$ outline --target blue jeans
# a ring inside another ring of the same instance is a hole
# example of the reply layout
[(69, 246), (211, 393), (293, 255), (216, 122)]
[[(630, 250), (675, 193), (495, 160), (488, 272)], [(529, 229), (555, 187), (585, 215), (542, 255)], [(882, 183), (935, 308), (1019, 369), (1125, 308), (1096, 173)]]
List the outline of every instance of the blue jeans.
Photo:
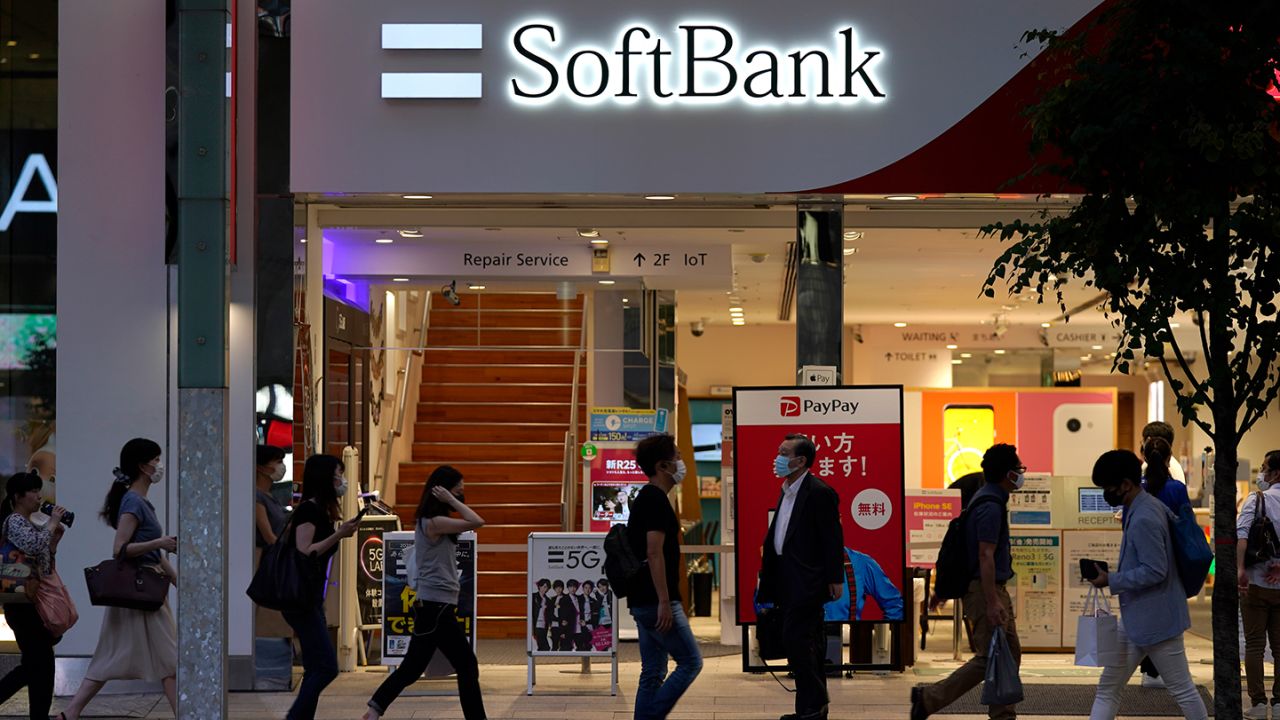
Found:
[[(680, 602), (671, 602), (673, 625), (666, 634), (657, 632), (656, 625), (659, 605), (655, 605), (629, 608), (637, 626), (642, 666), (636, 693), (634, 716), (635, 720), (661, 720), (667, 717), (678, 701), (701, 671), (703, 663), (700, 651)], [(676, 670), (667, 676), (668, 658), (676, 660)]]
[(313, 607), (295, 611), (284, 611), (283, 616), (294, 631), (300, 644), (304, 671), (297, 697), (287, 715), (287, 720), (314, 720), (321, 693), (339, 674), (336, 651), (330, 638), (323, 605), (318, 604)]

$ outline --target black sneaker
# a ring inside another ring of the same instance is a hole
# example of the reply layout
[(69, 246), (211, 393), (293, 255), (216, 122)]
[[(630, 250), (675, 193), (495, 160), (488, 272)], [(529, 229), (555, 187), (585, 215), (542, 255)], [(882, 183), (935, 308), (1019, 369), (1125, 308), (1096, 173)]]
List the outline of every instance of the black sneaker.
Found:
[(929, 715), (925, 708), (923, 694), (923, 688), (919, 686), (915, 686), (911, 690), (910, 696), (911, 704), (910, 720), (926, 720)]

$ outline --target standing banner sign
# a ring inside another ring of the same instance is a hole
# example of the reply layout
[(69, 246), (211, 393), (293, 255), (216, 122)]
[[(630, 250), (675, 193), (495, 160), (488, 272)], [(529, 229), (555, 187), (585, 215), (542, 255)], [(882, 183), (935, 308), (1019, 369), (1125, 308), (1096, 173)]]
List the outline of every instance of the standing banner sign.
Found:
[(361, 521), (357, 531), (357, 540), (359, 571), (356, 584), (360, 618), (360, 625), (363, 630), (378, 629), (382, 628), (383, 600), (383, 580), (385, 555), (383, 535), (401, 530), (399, 516), (366, 515)]
[(607, 657), (612, 659), (612, 694), (617, 694), (617, 631), (618, 603), (603, 572), (605, 533), (530, 533), (528, 540), (527, 574), (528, 580), (527, 613), (528, 694), (536, 683), (535, 658), (539, 656), (582, 657)]
[(596, 454), (585, 463), (584, 476), (589, 492), (587, 496), (588, 529), (592, 532), (606, 532), (614, 525), (627, 523), (631, 505), (641, 488), (648, 483), (648, 479), (640, 469), (635, 459), (633, 443), (599, 442)]
[[(737, 623), (750, 625), (756, 621), (753, 599), (761, 561), (760, 549), (768, 532), (770, 512), (776, 508), (783, 481), (773, 474), (773, 461), (787, 434), (802, 433), (814, 441), (818, 452), (811, 472), (839, 493), (846, 556), (868, 558), (881, 569), (900, 597), (906, 572), (902, 386), (852, 386), (833, 388), (786, 387), (766, 388), (734, 388), (734, 456), (737, 593)], [(867, 595), (860, 619), (866, 621), (890, 621), (874, 599)]]
[[(385, 561), (383, 579), (384, 612), (382, 621), (383, 635), (382, 665), (398, 665), (407, 653), (415, 628), (413, 604), (417, 595), (409, 585), (410, 570), (406, 565), (406, 557), (414, 546), (414, 531), (386, 532), (383, 539)], [(460, 586), (456, 618), (474, 650), (476, 638), (475, 626), (476, 590), (476, 535), (472, 530), (459, 535), (456, 547), (457, 568)], [(441, 677), (453, 674), (453, 668), (442, 653), (436, 652), (423, 676), (430, 677)]]

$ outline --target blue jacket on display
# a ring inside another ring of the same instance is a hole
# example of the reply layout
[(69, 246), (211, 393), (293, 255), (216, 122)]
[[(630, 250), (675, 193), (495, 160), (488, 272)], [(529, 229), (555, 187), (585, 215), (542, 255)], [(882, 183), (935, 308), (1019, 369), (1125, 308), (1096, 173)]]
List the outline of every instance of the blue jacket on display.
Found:
[(828, 602), (824, 607), (824, 621), (850, 621), (850, 596), (856, 593), (853, 620), (861, 620), (866, 596), (872, 597), (882, 610), (885, 620), (892, 621), (904, 620), (904, 604), (901, 592), (887, 576), (875, 560), (869, 556), (846, 547), (844, 551), (852, 568), (857, 592), (851, 593), (847, 576), (845, 580), (843, 595), (839, 599)]

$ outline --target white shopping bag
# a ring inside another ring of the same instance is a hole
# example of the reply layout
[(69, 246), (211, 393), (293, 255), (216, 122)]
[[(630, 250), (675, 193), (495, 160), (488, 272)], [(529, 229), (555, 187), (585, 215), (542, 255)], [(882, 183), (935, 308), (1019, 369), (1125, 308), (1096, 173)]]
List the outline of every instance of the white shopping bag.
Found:
[(1103, 590), (1091, 586), (1085, 604), (1083, 613), (1077, 620), (1077, 628), (1075, 652), (1075, 665), (1086, 667), (1106, 667), (1110, 665), (1119, 665), (1123, 658), (1119, 634), (1117, 618), (1111, 611), (1109, 600)]

